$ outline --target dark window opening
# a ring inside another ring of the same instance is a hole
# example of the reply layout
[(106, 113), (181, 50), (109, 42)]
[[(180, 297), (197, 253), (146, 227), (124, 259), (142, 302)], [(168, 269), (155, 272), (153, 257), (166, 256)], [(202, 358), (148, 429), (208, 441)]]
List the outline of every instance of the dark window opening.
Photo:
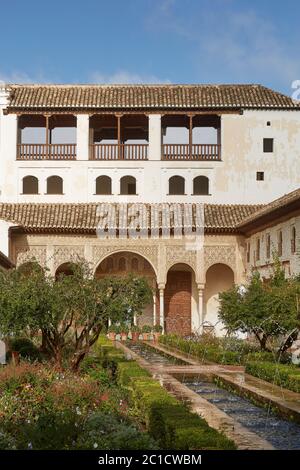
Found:
[(273, 151), (274, 143), (274, 139), (272, 138), (264, 138), (263, 141), (263, 152), (268, 153), (272, 153)]
[(112, 193), (112, 185), (111, 178), (108, 176), (103, 175), (96, 178), (96, 195), (111, 195)]
[(23, 194), (29, 194), (27, 195), (34, 194), (38, 194), (38, 178), (37, 178), (33, 176), (27, 176), (23, 178), (23, 188), (22, 190)]
[(264, 181), (264, 172), (260, 171), (256, 173), (256, 180), (259, 181)]
[(57, 176), (51, 176), (47, 178), (47, 194), (63, 194), (63, 180), (61, 177)]
[(184, 195), (185, 193), (185, 180), (183, 177), (179, 176), (174, 176), (169, 179), (169, 195)]
[(209, 195), (209, 179), (205, 176), (199, 176), (193, 179), (193, 194), (196, 195)]
[(125, 176), (121, 178), (120, 183), (120, 194), (123, 195), (136, 195), (136, 179), (132, 176)]

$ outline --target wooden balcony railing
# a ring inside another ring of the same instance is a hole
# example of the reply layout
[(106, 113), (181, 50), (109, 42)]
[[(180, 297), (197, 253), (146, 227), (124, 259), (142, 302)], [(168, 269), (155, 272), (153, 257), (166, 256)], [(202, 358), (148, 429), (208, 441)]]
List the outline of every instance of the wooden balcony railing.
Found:
[(76, 144), (17, 144), (17, 160), (76, 160)]
[(191, 144), (191, 148), (189, 144), (163, 144), (162, 149), (162, 160), (184, 160), (207, 161), (221, 161), (221, 145), (217, 144)]
[(148, 160), (148, 144), (92, 144), (90, 151), (90, 158), (93, 160)]

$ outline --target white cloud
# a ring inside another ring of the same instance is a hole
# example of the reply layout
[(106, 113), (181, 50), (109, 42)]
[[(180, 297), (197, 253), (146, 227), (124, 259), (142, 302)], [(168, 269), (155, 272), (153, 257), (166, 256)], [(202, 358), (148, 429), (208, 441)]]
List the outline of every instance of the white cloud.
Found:
[(163, 29), (164, 33), (169, 32), (171, 43), (173, 34), (186, 42), (186, 50), (191, 62), (192, 72), (200, 76), (197, 81), (215, 82), (226, 81), (255, 82), (276, 84), (288, 88), (293, 80), (300, 78), (300, 65), (298, 59), (297, 42), (290, 40), (272, 20), (271, 16), (265, 17), (257, 12), (253, 7), (246, 6), (241, 3), (228, 0), (216, 0), (215, 8), (210, 8), (210, 1), (203, 0), (201, 6), (191, 3), (184, 15), (179, 15), (176, 2), (165, 0), (165, 8), (156, 8), (146, 21), (146, 26), (157, 34)]
[(119, 70), (112, 74), (107, 74), (99, 72), (94, 72), (91, 76), (91, 80), (93, 83), (114, 84), (151, 84), (149, 83), (157, 84), (170, 83), (170, 80), (166, 79), (161, 79), (154, 75), (142, 75), (124, 70)]
[(46, 80), (44, 76), (42, 74), (38, 74), (35, 76), (31, 76), (24, 72), (16, 71), (15, 71), (8, 73), (2, 72), (0, 69), (0, 83), (12, 83), (16, 84), (49, 83), (54, 83), (53, 80)]

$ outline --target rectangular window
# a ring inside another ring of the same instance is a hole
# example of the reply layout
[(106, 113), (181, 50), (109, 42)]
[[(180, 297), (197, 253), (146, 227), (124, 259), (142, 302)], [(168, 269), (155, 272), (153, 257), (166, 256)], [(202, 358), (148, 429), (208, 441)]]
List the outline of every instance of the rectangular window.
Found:
[(256, 180), (259, 181), (264, 181), (264, 172), (260, 171), (256, 173)]
[(272, 153), (273, 151), (274, 143), (274, 139), (272, 138), (264, 138), (263, 141), (263, 152), (268, 153)]
[(270, 234), (267, 234), (266, 237), (266, 258), (269, 259), (270, 259), (271, 253), (271, 239)]
[(283, 253), (283, 239), (282, 232), (281, 229), (278, 233), (278, 256), (281, 257)]
[(250, 263), (250, 243), (247, 243), (247, 255), (246, 253), (247, 259), (247, 263)]
[(294, 254), (295, 254), (296, 250), (296, 228), (293, 226), (291, 229), (291, 253)]
[(259, 237), (256, 241), (256, 261), (259, 261), (260, 259), (260, 239)]

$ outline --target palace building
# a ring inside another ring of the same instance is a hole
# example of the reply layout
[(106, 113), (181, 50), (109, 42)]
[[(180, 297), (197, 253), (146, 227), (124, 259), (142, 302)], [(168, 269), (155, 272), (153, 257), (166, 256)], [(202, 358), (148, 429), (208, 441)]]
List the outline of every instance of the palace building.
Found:
[(223, 335), (224, 331), (218, 320), (218, 293), (236, 283), (244, 283), (253, 268), (259, 269), (264, 277), (268, 277), (275, 251), (282, 261), (287, 275), (300, 273), (298, 250), (300, 225), (300, 105), (287, 96), (259, 85), (2, 85), (0, 91), (0, 259), (5, 268), (36, 260), (48, 268), (53, 275), (67, 271), (69, 262), (84, 259), (89, 262), (95, 276), (121, 275), (129, 271), (147, 277), (153, 288), (153, 299), (139, 320), (141, 324), (160, 323), (166, 332), (174, 332), (186, 335), (207, 328)]

